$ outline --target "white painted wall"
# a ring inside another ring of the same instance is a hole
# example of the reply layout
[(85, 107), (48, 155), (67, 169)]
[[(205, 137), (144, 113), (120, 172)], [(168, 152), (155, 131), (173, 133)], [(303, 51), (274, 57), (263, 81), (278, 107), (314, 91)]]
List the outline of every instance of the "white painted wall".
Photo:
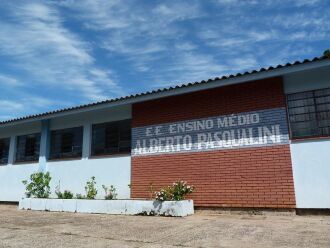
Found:
[(125, 199), (130, 198), (130, 190), (127, 184), (130, 184), (131, 170), (131, 160), (130, 156), (117, 156), (119, 157), (99, 158), (84, 160), (75, 160), (52, 162), (47, 162), (47, 167), (52, 177), (51, 185), (52, 193), (52, 197), (57, 197), (54, 193), (56, 185), (57, 186), (60, 180), (61, 191), (69, 190), (75, 194), (79, 193), (85, 195), (85, 186), (87, 181), (93, 176), (95, 176), (97, 185), (98, 193), (97, 198), (104, 199), (104, 191), (101, 184), (108, 186), (113, 185), (117, 190), (118, 198)]
[[(47, 161), (44, 166), (44, 160), (39, 159), (39, 163), (31, 164), (9, 164), (0, 166), (0, 201), (18, 201), (24, 195), (25, 189), (22, 180), (28, 179), (31, 174), (39, 170), (44, 170), (49, 171), (52, 177), (51, 186), (52, 196), (55, 197), (54, 191), (60, 179), (61, 185), (61, 191), (67, 189), (75, 193), (85, 194), (84, 188), (86, 183), (92, 176), (96, 177), (98, 192), (98, 198), (104, 198), (104, 193), (102, 183), (108, 186), (113, 185), (117, 188), (118, 198), (126, 199), (130, 197), (130, 191), (129, 187), (131, 174), (131, 160), (130, 155), (93, 158), (89, 156), (91, 136), (91, 125), (97, 123), (122, 120), (131, 118), (131, 105), (126, 105), (113, 108), (87, 112), (68, 116), (55, 118), (50, 120), (49, 125), (50, 130), (54, 130), (79, 126), (84, 126), (83, 158), (74, 160)], [(34, 122), (0, 128), (0, 138), (11, 137), (15, 140), (15, 136), (33, 133), (40, 132), (42, 126), (40, 121)], [(15, 150), (15, 145), (12, 141), (10, 152), (13, 158), (9, 160), (14, 160)]]
[[(295, 141), (291, 141), (291, 152), (296, 200), (296, 204), (297, 208), (330, 208), (330, 139), (314, 139), (316, 140)], [(330, 88), (330, 67), (326, 67), (322, 69), (301, 72), (284, 76), (284, 89), (286, 94), (325, 88)]]
[(38, 162), (33, 164), (23, 164), (4, 166), (0, 166), (0, 201), (19, 201), (24, 195), (25, 191), (25, 187), (21, 181), (28, 179), (30, 175), (34, 172), (38, 170)]
[(308, 141), (292, 142), (291, 147), (291, 152), (296, 199), (297, 208), (330, 208), (330, 140), (317, 140), (313, 141), (309, 140)]

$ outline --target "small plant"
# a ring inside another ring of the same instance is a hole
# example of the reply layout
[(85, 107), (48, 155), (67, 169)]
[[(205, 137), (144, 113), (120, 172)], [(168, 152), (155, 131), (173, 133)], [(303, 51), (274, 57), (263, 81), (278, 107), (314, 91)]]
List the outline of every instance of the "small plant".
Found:
[(50, 191), (50, 186), (49, 186), (51, 179), (49, 172), (45, 173), (41, 172), (37, 172), (30, 175), (29, 181), (27, 180), (23, 180), (22, 182), (26, 187), (26, 193), (25, 193), (28, 198), (30, 197), (41, 198), (48, 198), (51, 192)]
[(76, 199), (86, 199), (86, 197), (84, 195), (80, 194), (76, 194)]
[(69, 190), (65, 190), (63, 193), (63, 199), (72, 199), (73, 197), (73, 193), (70, 191)]
[(157, 192), (155, 192), (156, 200), (163, 201), (177, 201), (184, 200), (186, 196), (186, 195), (191, 194), (194, 190), (195, 189), (194, 186), (190, 186), (186, 184), (188, 183), (183, 181), (174, 182), (172, 186), (168, 186), (164, 188)]
[(112, 185), (109, 187), (104, 186), (106, 185), (102, 185), (103, 188), (105, 192), (105, 199), (108, 200), (113, 200), (117, 198), (116, 188)]
[(90, 181), (87, 181), (85, 188), (86, 194), (86, 198), (89, 199), (95, 199), (96, 196), (98, 191), (97, 190), (95, 186), (96, 185), (95, 178), (96, 177), (92, 176)]
[(62, 193), (60, 189), (60, 180), (59, 183), (56, 187), (55, 194), (57, 195), (58, 199), (72, 199), (73, 197), (73, 193), (71, 191), (67, 190), (66, 190)]

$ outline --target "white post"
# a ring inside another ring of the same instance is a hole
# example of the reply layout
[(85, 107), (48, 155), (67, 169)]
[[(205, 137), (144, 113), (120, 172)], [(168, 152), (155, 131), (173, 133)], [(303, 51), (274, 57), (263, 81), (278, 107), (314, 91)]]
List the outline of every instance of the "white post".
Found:
[(90, 155), (91, 141), (91, 124), (87, 123), (88, 124), (84, 124), (83, 129), (83, 136), (82, 159), (84, 160), (88, 159)]
[(15, 135), (12, 135), (10, 138), (9, 152), (8, 155), (8, 165), (13, 165), (15, 161), (16, 147), (16, 140), (17, 140)]
[(42, 123), (41, 135), (40, 142), (39, 164), (39, 171), (46, 171), (46, 166), (49, 153), (50, 143), (50, 131), (49, 127), (50, 125), (50, 121), (48, 120), (43, 120)]

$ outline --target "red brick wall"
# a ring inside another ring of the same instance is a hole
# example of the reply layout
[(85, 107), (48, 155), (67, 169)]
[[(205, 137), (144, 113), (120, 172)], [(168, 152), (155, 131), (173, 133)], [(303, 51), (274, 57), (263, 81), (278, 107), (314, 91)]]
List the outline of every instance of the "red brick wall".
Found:
[[(196, 190), (192, 196), (196, 206), (211, 207), (257, 207), (280, 208), (295, 208), (295, 201), (293, 179), (289, 145), (278, 145), (265, 147), (233, 149), (226, 150), (182, 153), (161, 155), (137, 156), (132, 157), (132, 197), (139, 198), (149, 197), (149, 186), (151, 182), (155, 189), (171, 184), (177, 180), (185, 180), (196, 186)], [(150, 101), (133, 105), (133, 127), (200, 118), (205, 117), (273, 108), (285, 106), (285, 99), (281, 78), (252, 82), (239, 85), (229, 86)]]
[(185, 120), (236, 113), (260, 110), (285, 106), (285, 97), (283, 93), (282, 78), (271, 79), (230, 86), (223, 87), (170, 97), (139, 103), (133, 105), (133, 116), (132, 123), (133, 127), (143, 126), (162, 123)]
[(196, 190), (192, 197), (195, 201), (196, 206), (248, 207), (261, 207), (290, 208), (295, 206), (295, 202), (289, 145), (279, 145), (281, 146), (258, 148), (250, 148), (205, 152), (200, 152), (180, 154), (173, 154), (158, 156), (145, 156), (132, 158), (132, 191), (133, 197), (147, 197), (150, 182), (156, 188), (166, 185), (170, 185), (177, 180), (186, 180), (196, 186)]

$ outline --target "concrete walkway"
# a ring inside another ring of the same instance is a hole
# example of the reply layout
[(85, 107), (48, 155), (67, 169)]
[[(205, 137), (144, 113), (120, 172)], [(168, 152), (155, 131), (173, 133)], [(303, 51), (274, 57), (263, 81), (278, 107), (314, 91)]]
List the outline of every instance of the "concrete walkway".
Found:
[(184, 218), (132, 216), (122, 216), (79, 214), (24, 211), (18, 211), (16, 206), (0, 205), (0, 247), (48, 247), (118, 247), (122, 248), (129, 247), (211, 247), (278, 247), (330, 247), (330, 216), (289, 216), (234, 214), (224, 214), (220, 215), (200, 214)]

